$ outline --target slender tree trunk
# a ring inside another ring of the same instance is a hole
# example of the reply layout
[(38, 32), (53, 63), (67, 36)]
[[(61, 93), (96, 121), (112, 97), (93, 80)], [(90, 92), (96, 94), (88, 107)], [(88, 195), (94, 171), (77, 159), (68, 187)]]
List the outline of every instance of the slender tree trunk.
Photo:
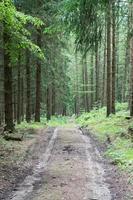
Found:
[[(4, 100), (5, 104), (5, 125), (6, 123), (5, 130), (7, 131), (11, 131), (11, 133), (14, 129), (13, 116), (13, 109), (12, 105), (13, 107), (12, 96), (12, 67), (9, 66), (10, 61), (8, 59), (8, 56), (6, 55), (4, 55), (4, 61), (5, 59), (4, 68), (4, 90), (5, 96), (4, 94), (5, 98)], [(9, 62), (8, 64), (8, 60)]]
[(115, 85), (116, 79), (116, 17), (115, 4), (115, 0), (113, 1), (112, 10), (112, 113), (115, 114), (115, 92), (116, 92), (115, 88), (116, 84)]
[(5, 122), (6, 126), (5, 127), (5, 131), (9, 131), (13, 132), (14, 128), (13, 115), (13, 110), (12, 93), (12, 67), (10, 65), (10, 57), (9, 53), (6, 49), (7, 47), (6, 45), (10, 43), (10, 34), (9, 36), (6, 30), (4, 30), (4, 35), (3, 33), (4, 41), (4, 99), (5, 105), (4, 103), (5, 107)]
[[(36, 76), (36, 98), (35, 113), (35, 122), (40, 122), (40, 113), (41, 97), (41, 61), (37, 60)], [(37, 39), (37, 43), (40, 48), (41, 48), (41, 29), (38, 29)]]
[(117, 21), (117, 25), (116, 29), (117, 27), (116, 32), (117, 32), (116, 37), (116, 97), (117, 101), (119, 101), (120, 103), (121, 99), (121, 87), (120, 83), (121, 85), (120, 80), (120, 52), (119, 54), (120, 50), (119, 46), (120, 42), (120, 28), (119, 21), (120, 19), (119, 14), (120, 10), (119, 12), (120, 8), (120, 0), (118, 0), (117, 5), (117, 14), (118, 12)]
[(132, 116), (133, 118), (133, 37), (131, 40), (131, 77), (130, 86), (131, 90), (130, 101), (130, 116)]
[(96, 79), (96, 89), (95, 100), (96, 104), (99, 104), (99, 49), (98, 44), (96, 41), (95, 54), (95, 69), (96, 77), (95, 75)]
[(86, 104), (85, 108), (86, 106), (86, 112), (89, 112), (89, 97), (88, 92), (89, 94), (89, 89), (88, 84), (89, 86), (88, 78), (88, 74), (87, 63), (87, 59), (85, 56), (84, 67), (85, 67), (84, 72), (85, 86), (85, 95), (86, 101), (85, 99)]
[(130, 61), (130, 40), (129, 36), (130, 32), (130, 26), (129, 15), (128, 18), (128, 29), (127, 38), (126, 45), (125, 60), (124, 75), (123, 79), (122, 94), (122, 101), (125, 102), (130, 100), (128, 99), (127, 98), (127, 92), (128, 94), (128, 98), (129, 96), (129, 84), (127, 84), (131, 81), (129, 81)]
[(15, 123), (17, 120), (17, 97), (16, 93), (17, 89), (16, 81), (14, 81), (13, 86), (13, 118)]
[(129, 71), (130, 57), (130, 49), (129, 51), (130, 48), (128, 43), (126, 50), (125, 61), (124, 76), (123, 81), (123, 85), (122, 89), (123, 89), (122, 93), (123, 93), (122, 97), (122, 101), (124, 102), (128, 101), (127, 98), (126, 92), (127, 93), (129, 89), (129, 88), (127, 84), (129, 81), (128, 82), (129, 77), (128, 79)]
[(24, 121), (24, 84), (23, 75), (22, 73), (21, 82), (21, 121)]
[(111, 58), (111, 1), (109, 0), (108, 4), (107, 5), (107, 17), (106, 15), (107, 19), (107, 117), (111, 114), (112, 108), (112, 73)]
[(76, 78), (75, 82), (76, 86), (75, 84), (75, 91), (76, 89), (75, 94), (76, 92), (75, 97), (75, 114), (78, 115), (79, 115), (79, 73), (78, 64), (77, 51), (75, 54), (75, 68)]
[(53, 81), (52, 88), (52, 116), (56, 115), (55, 114), (56, 100), (55, 86), (55, 83)]
[(21, 56), (19, 53), (18, 64), (17, 68), (18, 72), (18, 76), (17, 79), (18, 77), (17, 84), (17, 123), (20, 124), (21, 122), (21, 76), (20, 75), (21, 71), (20, 73), (21, 68), (20, 64), (21, 66)]
[(31, 74), (30, 69), (30, 54), (29, 50), (26, 50), (26, 82), (27, 86), (26, 91), (26, 120), (28, 124), (31, 120), (31, 81), (30, 72)]
[(102, 98), (101, 96), (102, 102), (102, 106), (105, 106), (106, 104), (106, 81), (107, 83), (106, 76), (107, 62), (107, 41), (106, 37), (107, 33), (106, 32), (107, 28), (105, 25), (105, 37), (104, 52), (104, 56), (103, 71), (103, 78), (102, 93)]
[(51, 106), (50, 93), (50, 86), (48, 86), (47, 89), (47, 120), (49, 121), (51, 118)]
[(88, 73), (87, 66), (87, 62), (86, 58), (82, 58), (82, 74), (83, 88), (83, 105), (85, 112), (89, 112), (89, 102), (88, 91), (89, 93), (88, 84)]
[(82, 86), (83, 98), (83, 108), (85, 112), (86, 103), (85, 90), (85, 82), (84, 73), (85, 75), (84, 66), (84, 61), (82, 57), (82, 80), (83, 88)]
[[(131, 73), (130, 88), (130, 116), (132, 116), (133, 118), (133, 37), (131, 37), (130, 42), (130, 55), (131, 59), (130, 57), (131, 63)], [(130, 27), (132, 31), (133, 28), (132, 22), (133, 18), (133, 4), (132, 1), (129, 5), (130, 11)]]
[(91, 99), (90, 108), (93, 109), (94, 99), (94, 56), (92, 51), (91, 56)]

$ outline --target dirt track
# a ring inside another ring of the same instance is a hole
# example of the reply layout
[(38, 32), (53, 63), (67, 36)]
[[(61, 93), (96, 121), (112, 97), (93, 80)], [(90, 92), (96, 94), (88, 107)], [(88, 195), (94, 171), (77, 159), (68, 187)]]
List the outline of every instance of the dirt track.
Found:
[(92, 142), (90, 138), (84, 135), (76, 128), (59, 128), (55, 129), (47, 147), (43, 149), (43, 139), (42, 137), (41, 152), (38, 156), (38, 160), (35, 164), (33, 168), (33, 172), (24, 179), (24, 180), (9, 197), (8, 200), (57, 200), (110, 200), (112, 199), (108, 184), (106, 182), (106, 177), (102, 158), (98, 150)]

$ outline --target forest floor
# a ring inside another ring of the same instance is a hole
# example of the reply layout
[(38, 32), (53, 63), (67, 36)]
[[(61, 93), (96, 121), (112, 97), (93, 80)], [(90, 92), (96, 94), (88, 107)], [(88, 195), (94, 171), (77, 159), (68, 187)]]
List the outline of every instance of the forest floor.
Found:
[(87, 135), (82, 133), (79, 129), (73, 126), (73, 127), (50, 128), (34, 131), (34, 134), (29, 133), (27, 138), (22, 142), (17, 142), (17, 146), (12, 143), (8, 144), (11, 148), (9, 152), (6, 151), (7, 155), (7, 159), (5, 159), (5, 152), (3, 152), (3, 160), (0, 164), (0, 199), (4, 200), (74, 200), (128, 200), (132, 199), (128, 196), (128, 185), (126, 176), (121, 174), (115, 165), (104, 157), (104, 149), (97, 140), (93, 138), (90, 134)]

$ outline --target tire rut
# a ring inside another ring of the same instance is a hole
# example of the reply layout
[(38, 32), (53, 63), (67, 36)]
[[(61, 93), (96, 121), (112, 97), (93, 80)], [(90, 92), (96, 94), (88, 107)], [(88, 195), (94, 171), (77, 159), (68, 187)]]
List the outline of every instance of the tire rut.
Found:
[(33, 173), (30, 175), (26, 176), (26, 177), (23, 182), (23, 183), (20, 184), (16, 190), (8, 199), (9, 200), (27, 200), (32, 192), (33, 192), (35, 183), (41, 181), (42, 177), (41, 173), (45, 171), (47, 167), (47, 164), (50, 158), (57, 135), (57, 130), (56, 128), (51, 138), (45, 151), (46, 152), (41, 153), (39, 157), (38, 162), (34, 167), (33, 169)]

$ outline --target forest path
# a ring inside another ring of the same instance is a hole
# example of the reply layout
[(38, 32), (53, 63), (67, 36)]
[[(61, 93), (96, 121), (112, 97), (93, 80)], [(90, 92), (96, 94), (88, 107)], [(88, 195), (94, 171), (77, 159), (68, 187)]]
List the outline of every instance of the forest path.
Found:
[(20, 185), (9, 199), (12, 200), (75, 200), (112, 200), (111, 195), (106, 182), (105, 173), (103, 165), (103, 161), (98, 150), (89, 137), (82, 134), (81, 131), (76, 128), (56, 128), (47, 147), (43, 153), (42, 150), (38, 160), (38, 163), (34, 166), (32, 174), (26, 177), (22, 184)]

